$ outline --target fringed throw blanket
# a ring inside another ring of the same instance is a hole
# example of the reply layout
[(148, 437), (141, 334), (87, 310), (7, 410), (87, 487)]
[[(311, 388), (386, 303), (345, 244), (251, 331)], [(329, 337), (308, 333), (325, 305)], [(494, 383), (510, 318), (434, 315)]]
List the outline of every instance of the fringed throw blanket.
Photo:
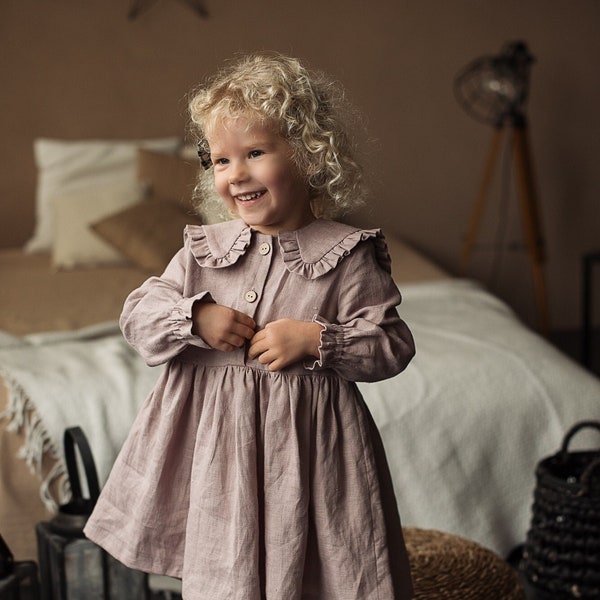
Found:
[[(65, 481), (65, 469), (62, 450), (64, 429), (77, 425), (82, 427), (90, 443), (101, 483), (105, 480), (141, 403), (158, 377), (160, 369), (147, 367), (131, 347), (125, 342), (116, 323), (107, 323), (72, 332), (37, 334), (19, 338), (0, 332), (0, 373), (9, 392), (7, 410), (0, 416), (9, 419), (10, 428), (25, 432), (25, 443), (20, 456), (41, 475), (43, 455), (49, 455), (57, 460), (55, 467), (43, 480), (40, 492), (45, 505), (51, 512), (67, 499), (68, 488)], [(63, 481), (59, 499), (52, 496), (49, 486), (58, 479)]]

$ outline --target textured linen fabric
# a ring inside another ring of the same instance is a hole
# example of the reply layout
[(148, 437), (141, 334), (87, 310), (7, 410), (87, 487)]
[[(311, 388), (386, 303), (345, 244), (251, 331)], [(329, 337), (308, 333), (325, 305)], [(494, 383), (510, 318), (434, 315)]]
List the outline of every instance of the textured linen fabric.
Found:
[[(182, 578), (185, 600), (390, 600), (412, 598), (409, 570), (396, 504), (380, 438), (354, 381), (374, 381), (395, 375), (407, 365), (414, 353), (413, 337), (395, 309), (402, 299), (389, 274), (390, 260), (383, 237), (378, 230), (363, 231), (336, 222), (318, 220), (302, 229), (274, 237), (255, 232), (240, 221), (186, 228), (184, 246), (160, 277), (152, 277), (127, 298), (120, 323), (125, 336), (150, 365), (169, 363), (135, 421), (84, 533), (128, 566)], [(199, 299), (229, 306), (253, 316), (258, 329), (281, 317), (322, 323), (320, 358), (302, 361), (275, 373), (247, 356), (247, 347), (228, 353), (215, 351), (191, 331), (191, 307)]]

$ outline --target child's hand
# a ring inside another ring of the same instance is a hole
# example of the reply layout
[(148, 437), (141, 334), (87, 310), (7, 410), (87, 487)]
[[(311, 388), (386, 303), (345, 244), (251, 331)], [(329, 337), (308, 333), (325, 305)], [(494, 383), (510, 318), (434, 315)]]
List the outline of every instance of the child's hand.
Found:
[(258, 357), (258, 361), (263, 364), (269, 364), (269, 371), (277, 371), (307, 356), (319, 356), (320, 334), (322, 326), (314, 322), (308, 322), (289, 319), (280, 319), (267, 324), (265, 328), (258, 332), (252, 337), (248, 354), (250, 358)]
[(192, 333), (199, 336), (211, 347), (218, 350), (229, 352), (241, 347), (245, 342), (253, 337), (256, 325), (253, 319), (240, 311), (218, 304), (201, 302), (197, 302), (193, 305), (192, 314), (193, 325)]

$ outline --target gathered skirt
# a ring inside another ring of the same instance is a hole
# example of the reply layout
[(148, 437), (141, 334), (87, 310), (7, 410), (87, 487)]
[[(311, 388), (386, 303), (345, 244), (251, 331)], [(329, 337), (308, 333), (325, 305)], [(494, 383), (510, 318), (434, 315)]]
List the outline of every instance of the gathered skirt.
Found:
[(331, 373), (275, 372), (237, 365), (206, 366), (175, 360), (170, 363), (138, 414), (84, 533), (127, 566), (148, 572), (183, 578), (183, 597), (187, 600), (402, 600), (412, 597), (409, 570), (395, 498), (379, 434), (356, 385)]

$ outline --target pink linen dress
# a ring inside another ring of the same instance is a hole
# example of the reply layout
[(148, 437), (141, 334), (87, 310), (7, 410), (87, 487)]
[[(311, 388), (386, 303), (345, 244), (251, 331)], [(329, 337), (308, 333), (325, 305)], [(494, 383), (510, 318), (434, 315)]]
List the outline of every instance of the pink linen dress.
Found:
[[(186, 227), (184, 245), (160, 277), (151, 277), (127, 298), (121, 318), (122, 332), (150, 366), (169, 362), (137, 417), (85, 529), (85, 534), (129, 567), (182, 578), (185, 600), (404, 600), (412, 597), (409, 567), (390, 477), (379, 434), (354, 382), (386, 379), (403, 370), (414, 354), (413, 337), (395, 309), (402, 299), (390, 275), (390, 259), (380, 230), (360, 230), (337, 222), (318, 220), (297, 231), (272, 236), (261, 234), (237, 220), (215, 225)], [(200, 300), (230, 306), (255, 318), (257, 330), (282, 317), (322, 323), (320, 356), (274, 372), (247, 356), (247, 346), (230, 353), (211, 350), (201, 338), (190, 333), (192, 304)]]

